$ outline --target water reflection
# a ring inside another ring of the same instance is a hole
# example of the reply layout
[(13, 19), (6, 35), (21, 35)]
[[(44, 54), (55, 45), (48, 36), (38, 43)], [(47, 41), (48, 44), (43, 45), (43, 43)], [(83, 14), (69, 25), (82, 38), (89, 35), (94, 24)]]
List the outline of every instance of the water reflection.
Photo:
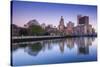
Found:
[(78, 46), (78, 54), (89, 54), (89, 46), (91, 46), (93, 41), (94, 41), (94, 38), (78, 38), (80, 39), (76, 39), (76, 43)]
[(36, 55), (41, 51), (42, 47), (42, 46), (40, 42), (36, 42), (38, 43), (31, 44), (27, 47), (25, 51), (30, 55), (34, 56), (38, 56)]
[(12, 50), (13, 52), (20, 48), (26, 48), (23, 50), (29, 54), (29, 55), (33, 56), (37, 56), (41, 50), (42, 51), (45, 52), (47, 50), (53, 50), (51, 49), (55, 48), (55, 46), (58, 46), (60, 51), (60, 53), (64, 53), (65, 49), (67, 49), (67, 48), (71, 50), (71, 49), (75, 48), (76, 45), (77, 47), (77, 51), (78, 55), (82, 54), (87, 55), (85, 54), (89, 54), (89, 46), (91, 46), (93, 41), (96, 39), (94, 38), (69, 38), (65, 39), (57, 39), (51, 40), (37, 41), (31, 43), (29, 42), (28, 44), (22, 43), (24, 44), (17, 44), (13, 45), (12, 43)]
[(75, 43), (74, 45), (75, 39), (76, 38), (68, 38), (70, 39), (66, 39), (67, 47), (70, 49), (74, 48)]

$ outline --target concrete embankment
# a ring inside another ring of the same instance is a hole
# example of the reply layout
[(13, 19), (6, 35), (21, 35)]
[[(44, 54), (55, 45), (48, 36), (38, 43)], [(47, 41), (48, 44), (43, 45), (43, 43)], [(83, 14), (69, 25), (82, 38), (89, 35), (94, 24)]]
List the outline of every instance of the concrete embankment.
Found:
[(19, 42), (23, 42), (34, 41), (45, 40), (54, 39), (65, 38), (69, 38), (82, 37), (97, 37), (97, 35), (80, 35), (82, 36), (78, 35), (77, 36), (75, 35), (73, 36), (15, 36), (11, 38), (11, 42), (14, 43)]

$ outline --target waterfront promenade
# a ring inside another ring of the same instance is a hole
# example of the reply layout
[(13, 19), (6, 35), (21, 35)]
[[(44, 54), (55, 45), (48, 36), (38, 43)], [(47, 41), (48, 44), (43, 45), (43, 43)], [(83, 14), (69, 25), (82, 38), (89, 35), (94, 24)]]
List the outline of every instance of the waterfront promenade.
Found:
[(80, 37), (97, 37), (97, 35), (80, 35), (82, 36), (78, 35), (68, 36), (60, 36), (56, 35), (58, 36), (12, 36), (11, 39), (12, 43), (21, 42), (34, 41), (45, 40), (52, 39), (65, 38)]

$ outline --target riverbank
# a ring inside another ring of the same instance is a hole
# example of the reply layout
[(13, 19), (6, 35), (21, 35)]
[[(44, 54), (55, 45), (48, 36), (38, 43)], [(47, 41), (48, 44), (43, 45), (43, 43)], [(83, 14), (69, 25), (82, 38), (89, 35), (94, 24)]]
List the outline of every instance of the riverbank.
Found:
[(97, 35), (72, 35), (74, 36), (70, 35), (72, 36), (15, 36), (11, 38), (11, 43), (23, 42), (32, 41), (47, 40), (52, 39), (67, 38), (71, 38), (82, 37), (97, 37)]

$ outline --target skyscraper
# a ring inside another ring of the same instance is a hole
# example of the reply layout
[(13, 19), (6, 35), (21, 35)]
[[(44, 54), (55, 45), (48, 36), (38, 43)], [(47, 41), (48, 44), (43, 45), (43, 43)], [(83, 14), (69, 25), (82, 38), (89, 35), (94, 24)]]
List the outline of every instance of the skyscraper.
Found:
[(62, 15), (58, 26), (59, 31), (63, 32), (65, 27), (64, 24), (64, 20)]
[(77, 18), (77, 24), (79, 24), (79, 20), (82, 16), (83, 15), (78, 15)]
[(77, 28), (78, 34), (82, 35), (87, 34), (92, 31), (90, 30), (92, 29), (89, 23), (89, 16), (85, 16), (79, 15), (77, 17), (77, 21), (78, 25)]
[(89, 16), (83, 16), (79, 15), (77, 16), (78, 20), (78, 22), (77, 20), (78, 24), (89, 24)]

